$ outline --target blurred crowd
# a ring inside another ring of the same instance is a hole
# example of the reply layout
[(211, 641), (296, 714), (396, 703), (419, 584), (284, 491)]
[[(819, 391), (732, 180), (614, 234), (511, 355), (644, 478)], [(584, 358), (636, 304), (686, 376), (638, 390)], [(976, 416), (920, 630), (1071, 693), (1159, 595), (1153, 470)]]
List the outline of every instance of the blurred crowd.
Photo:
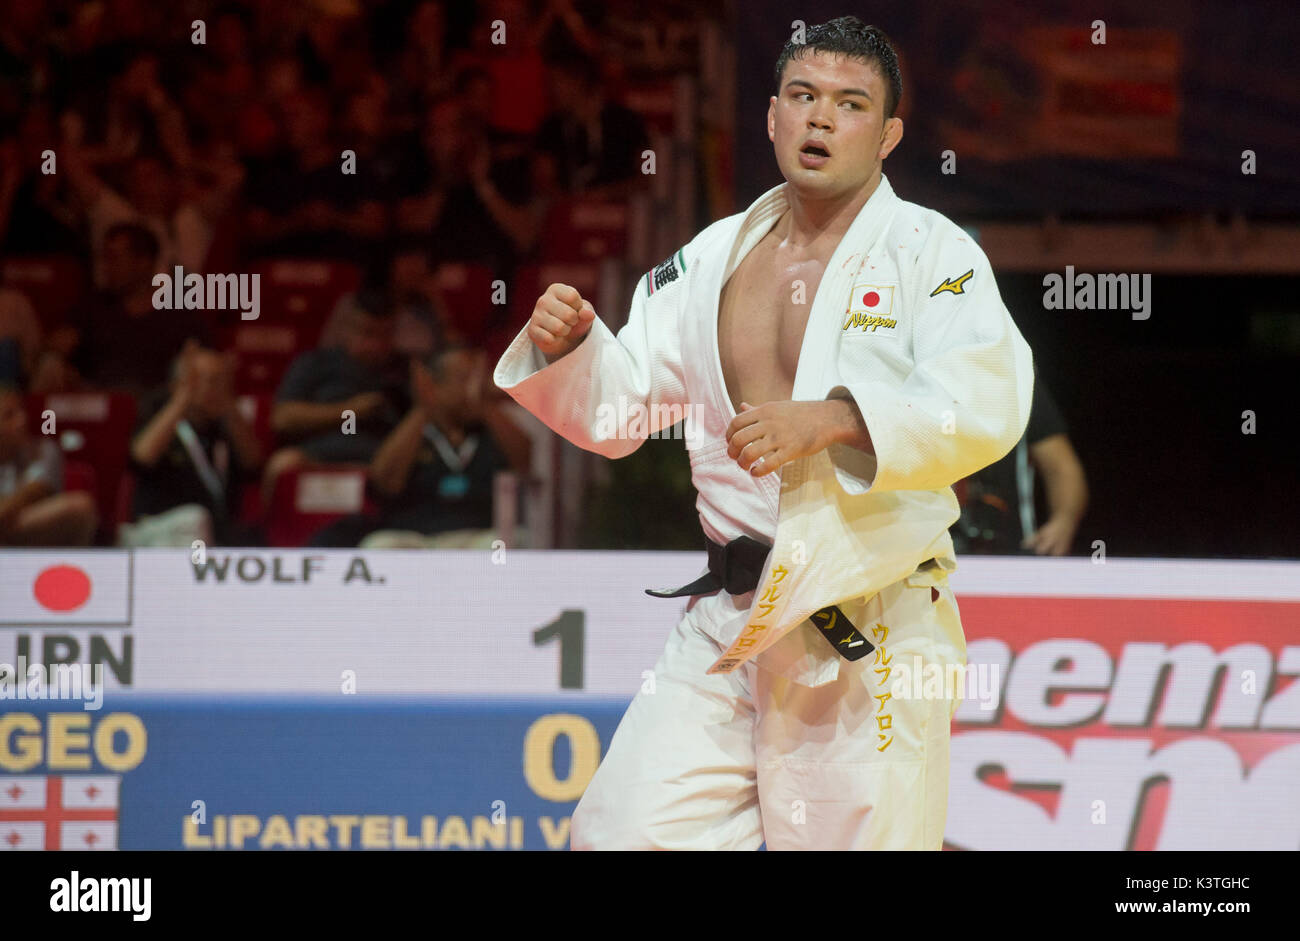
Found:
[[(448, 291), (448, 271), (512, 285), (517, 272), (548, 259), (548, 220), (567, 199), (619, 204), (648, 186), (642, 158), (651, 141), (645, 116), (625, 104), (627, 90), (698, 68), (698, 12), (683, 3), (642, 4), (572, 0), (208, 2), (9, 0), (0, 26), (0, 544), (215, 544), (468, 545), (490, 533), (495, 474), (530, 469), (529, 439), (514, 424), (490, 378), (491, 363), (521, 323), (486, 291)], [(254, 333), (235, 310), (159, 309), (153, 277), (178, 266), (187, 274), (263, 271), (263, 308)], [(273, 259), (311, 260), (317, 289), (279, 303), (271, 277)], [(354, 471), (362, 489), (331, 503), (329, 482), (303, 490), (303, 476), (326, 467)], [(98, 433), (76, 395), (104, 393)], [(307, 521), (276, 530), (270, 521), (278, 501)], [(67, 429), (83, 436), (119, 435), (78, 451)]]

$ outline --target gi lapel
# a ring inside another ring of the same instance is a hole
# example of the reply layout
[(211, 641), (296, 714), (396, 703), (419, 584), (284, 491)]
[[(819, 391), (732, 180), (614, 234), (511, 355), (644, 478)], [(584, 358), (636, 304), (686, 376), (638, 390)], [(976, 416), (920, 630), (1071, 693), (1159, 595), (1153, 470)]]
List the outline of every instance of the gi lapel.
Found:
[[(823, 451), (785, 465), (781, 470), (781, 492), (775, 541), (743, 631), (707, 673), (728, 673), (769, 647), (816, 612), (815, 626), (830, 629), (831, 609), (835, 603), (854, 594), (854, 587), (863, 584), (862, 564), (845, 551), (849, 525), (839, 507), (840, 492), (829, 455)], [(883, 173), (879, 184), (833, 253), (817, 290), (803, 339), (792, 398), (797, 401), (821, 400), (838, 379), (837, 353), (844, 305), (859, 269), (890, 223), (898, 200)], [(845, 632), (836, 620), (830, 640), (854, 659), (873, 649), (856, 631)]]

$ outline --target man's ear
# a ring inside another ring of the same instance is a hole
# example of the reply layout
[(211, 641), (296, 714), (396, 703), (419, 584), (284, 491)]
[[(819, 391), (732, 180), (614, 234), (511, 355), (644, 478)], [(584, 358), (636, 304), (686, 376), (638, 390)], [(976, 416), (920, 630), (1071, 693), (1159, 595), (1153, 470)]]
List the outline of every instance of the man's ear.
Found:
[(769, 109), (767, 117), (767, 132), (770, 140), (774, 143), (775, 137), (775, 107), (777, 100), (776, 96), (771, 96), (769, 103)]
[(903, 121), (899, 118), (895, 117), (888, 120), (885, 124), (882, 136), (881, 147), (881, 159), (887, 158), (894, 148), (901, 142), (903, 135)]

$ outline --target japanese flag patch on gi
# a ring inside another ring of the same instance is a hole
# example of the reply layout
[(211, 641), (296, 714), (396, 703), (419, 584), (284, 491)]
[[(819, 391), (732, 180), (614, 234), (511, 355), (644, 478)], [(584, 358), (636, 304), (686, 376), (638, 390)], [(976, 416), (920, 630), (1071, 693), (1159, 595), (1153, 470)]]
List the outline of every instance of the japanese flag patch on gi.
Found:
[(896, 284), (857, 283), (854, 288), (842, 328), (844, 332), (896, 336), (897, 319), (893, 316)]
[(683, 252), (679, 249), (676, 253), (647, 273), (646, 278), (646, 286), (647, 296), (651, 296), (657, 291), (677, 280), (686, 270), (686, 264)]

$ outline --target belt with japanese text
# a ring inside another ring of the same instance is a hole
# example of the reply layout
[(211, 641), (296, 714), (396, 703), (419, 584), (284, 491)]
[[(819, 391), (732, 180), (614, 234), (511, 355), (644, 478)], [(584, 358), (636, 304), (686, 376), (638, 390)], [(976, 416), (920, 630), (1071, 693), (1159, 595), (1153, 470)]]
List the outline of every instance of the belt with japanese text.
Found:
[[(747, 536), (740, 536), (724, 546), (706, 538), (708, 554), (708, 572), (691, 583), (676, 589), (646, 589), (646, 593), (654, 597), (669, 598), (710, 594), (723, 589), (736, 596), (755, 590), (761, 577), (771, 546)], [(858, 630), (837, 605), (829, 605), (813, 613), (809, 619), (840, 656), (850, 661), (859, 660), (873, 651), (875, 646)]]

